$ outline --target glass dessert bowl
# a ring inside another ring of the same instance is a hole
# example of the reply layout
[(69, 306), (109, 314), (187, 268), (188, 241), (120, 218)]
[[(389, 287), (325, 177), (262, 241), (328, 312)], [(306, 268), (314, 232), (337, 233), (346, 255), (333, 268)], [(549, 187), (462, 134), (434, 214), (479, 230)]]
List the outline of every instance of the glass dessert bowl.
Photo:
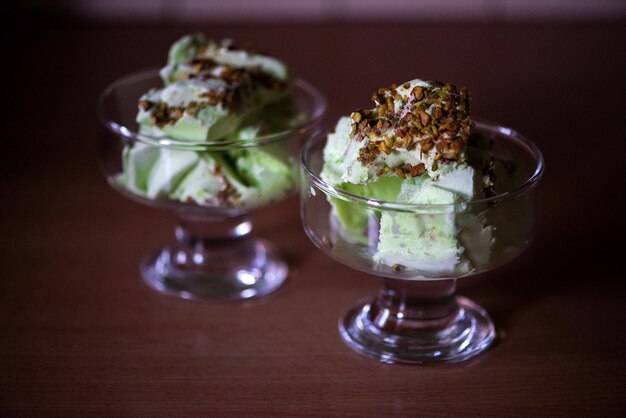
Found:
[(101, 138), (101, 165), (109, 184), (124, 196), (148, 206), (172, 211), (178, 220), (174, 241), (146, 258), (141, 265), (141, 273), (146, 283), (160, 292), (190, 299), (244, 299), (264, 295), (278, 288), (287, 277), (288, 266), (270, 243), (252, 236), (251, 210), (279, 201), (298, 190), (298, 154), (303, 141), (315, 134), (326, 108), (326, 100), (320, 92), (304, 80), (295, 79), (289, 88), (291, 98), (298, 116), (297, 123), (290, 129), (263, 135), (240, 136), (236, 139), (193, 141), (176, 139), (171, 136), (144, 134), (137, 122), (137, 104), (140, 97), (162, 83), (158, 69), (142, 71), (122, 78), (109, 85), (100, 96), (98, 104), (98, 117), (104, 128)]
[(326, 136), (320, 135), (307, 142), (301, 154), (303, 176), (301, 194), (301, 216), (306, 233), (315, 245), (332, 258), (354, 269), (382, 278), (379, 295), (351, 309), (339, 324), (341, 337), (353, 350), (388, 363), (410, 363), (453, 362), (467, 359), (487, 349), (495, 339), (494, 325), (485, 310), (470, 300), (456, 295), (456, 279), (478, 274), (501, 266), (519, 255), (533, 239), (536, 227), (535, 214), (536, 187), (543, 173), (543, 156), (534, 144), (513, 130), (484, 122), (474, 122), (465, 152), (470, 165), (483, 168), (483, 173), (496, 171), (497, 175), (490, 177), (496, 184), (486, 185), (495, 192), (473, 199), (446, 204), (413, 204), (371, 199), (333, 186), (324, 180)]

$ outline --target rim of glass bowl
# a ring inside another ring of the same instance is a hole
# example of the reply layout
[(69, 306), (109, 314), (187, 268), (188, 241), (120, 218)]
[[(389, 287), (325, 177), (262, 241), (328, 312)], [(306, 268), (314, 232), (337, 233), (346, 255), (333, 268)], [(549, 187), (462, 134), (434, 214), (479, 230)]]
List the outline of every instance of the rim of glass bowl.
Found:
[(318, 89), (304, 79), (296, 78), (293, 83), (293, 87), (297, 87), (313, 98), (314, 104), (314, 110), (311, 116), (302, 124), (292, 129), (277, 132), (257, 137), (250, 140), (233, 140), (227, 141), (221, 140), (197, 142), (183, 141), (168, 137), (155, 137), (141, 134), (114, 120), (107, 113), (104, 106), (104, 102), (112, 93), (116, 89), (152, 77), (160, 79), (159, 69), (152, 68), (137, 71), (119, 78), (108, 85), (99, 96), (97, 104), (99, 122), (115, 134), (130, 140), (145, 143), (149, 145), (164, 147), (170, 147), (182, 150), (186, 149), (193, 150), (205, 150), (210, 151), (214, 150), (237, 149), (266, 145), (289, 137), (295, 133), (303, 134), (312, 131), (325, 114), (327, 107), (327, 99)]
[(306, 158), (313, 144), (327, 137), (327, 133), (320, 134), (306, 141), (301, 151), (301, 162), (304, 173), (310, 181), (327, 195), (374, 209), (381, 210), (388, 209), (403, 212), (424, 212), (428, 213), (439, 212), (455, 212), (465, 210), (468, 205), (493, 204), (513, 197), (529, 191), (536, 187), (543, 175), (545, 163), (543, 155), (538, 147), (531, 141), (516, 131), (481, 119), (474, 119), (475, 127), (473, 128), (487, 133), (500, 135), (521, 145), (535, 158), (536, 167), (532, 175), (522, 183), (514, 188), (505, 192), (491, 197), (448, 204), (420, 204), (402, 203), (373, 199), (351, 193), (335, 187), (327, 183), (311, 171)]

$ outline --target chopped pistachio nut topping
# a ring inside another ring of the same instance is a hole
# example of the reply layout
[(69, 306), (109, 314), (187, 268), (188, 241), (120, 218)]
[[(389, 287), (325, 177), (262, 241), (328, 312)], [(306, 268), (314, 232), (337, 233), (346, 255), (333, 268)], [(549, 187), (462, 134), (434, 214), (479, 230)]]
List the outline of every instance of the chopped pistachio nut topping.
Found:
[[(426, 87), (408, 82), (399, 87), (381, 88), (371, 97), (377, 106), (371, 110), (357, 110), (351, 114), (351, 135), (356, 142), (367, 141), (359, 150), (359, 162), (366, 167), (373, 165), (380, 153), (388, 155), (395, 149), (403, 149), (424, 154), (434, 149), (435, 155), (432, 170), (437, 170), (438, 166), (453, 161), (462, 162), (465, 158), (464, 151), (467, 144), (471, 125), (470, 114), (470, 94), (465, 86), (459, 90), (452, 84), (431, 81), (423, 83)], [(392, 170), (400, 178), (421, 176), (426, 170), (425, 164), (421, 163), (415, 166), (405, 164), (399, 167), (382, 167), (376, 172), (379, 176)]]
[(267, 73), (262, 71), (260, 66), (240, 67), (233, 67), (229, 65), (220, 63), (210, 58), (192, 58), (187, 64), (191, 69), (187, 72), (182, 72), (179, 79), (192, 79), (196, 78), (203, 79), (220, 79), (235, 87), (245, 87), (251, 85), (260, 86), (270, 90), (278, 91), (283, 90), (286, 86), (285, 81), (277, 78)]
[[(238, 47), (231, 40), (213, 41), (198, 36), (189, 38), (189, 50), (193, 52), (192, 56), (180, 62), (171, 63), (161, 72), (167, 85), (187, 80), (208, 81), (218, 81), (219, 83), (208, 84), (211, 86), (194, 101), (189, 102), (183, 106), (171, 106), (161, 101), (152, 101), (145, 96), (140, 99), (139, 105), (142, 110), (150, 113), (151, 122), (161, 129), (168, 124), (173, 125), (185, 114), (194, 116), (201, 110), (209, 106), (222, 107), (229, 113), (238, 113), (246, 106), (246, 102), (255, 102), (255, 91), (261, 90), (279, 94), (287, 94), (289, 83), (288, 79), (279, 78), (258, 64), (227, 63), (219, 60), (220, 54), (243, 54), (251, 60), (260, 55), (253, 47)], [(277, 61), (267, 55), (263, 55), (264, 59)], [(163, 74), (168, 74), (166, 78)]]
[(392, 271), (397, 272), (399, 272), (403, 270), (404, 268), (404, 266), (396, 263), (391, 266)]
[(220, 189), (216, 196), (219, 205), (222, 206), (229, 207), (234, 206), (234, 207), (238, 206), (241, 200), (241, 195), (233, 185), (228, 179), (227, 177), (222, 174), (222, 169), (218, 164), (213, 171), (213, 175), (217, 177), (223, 177), (224, 182), (224, 186), (220, 188)]
[(492, 156), (489, 160), (483, 169), (483, 182), (482, 187), (485, 197), (491, 197), (496, 195), (495, 186), (495, 160)]
[(174, 125), (183, 115), (185, 113), (192, 115), (196, 115), (196, 112), (210, 105), (210, 101), (202, 102), (190, 102), (186, 107), (180, 106), (168, 106), (164, 101), (152, 102), (145, 99), (140, 100), (140, 107), (145, 111), (150, 111), (151, 119), (152, 124), (162, 129), (166, 125)]

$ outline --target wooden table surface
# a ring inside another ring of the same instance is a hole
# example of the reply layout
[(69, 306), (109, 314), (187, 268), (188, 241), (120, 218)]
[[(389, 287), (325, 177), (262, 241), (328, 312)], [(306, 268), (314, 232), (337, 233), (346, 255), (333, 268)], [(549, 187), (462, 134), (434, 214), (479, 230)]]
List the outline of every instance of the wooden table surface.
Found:
[[(624, 215), (626, 124), (626, 32), (624, 24), (447, 24), (401, 23), (249, 24), (76, 26), (27, 23), (14, 33), (2, 64), (11, 71), (4, 79), (3, 101), (11, 106), (3, 114), (0, 258), (0, 415), (11, 416), (429, 416), (623, 416), (626, 412), (626, 298), (624, 294)], [(110, 190), (98, 169), (95, 97), (108, 82), (131, 71), (163, 64), (168, 45), (183, 33), (201, 30), (211, 35), (255, 42), (292, 64), (295, 71), (327, 93), (330, 104), (326, 127), (355, 108), (367, 106), (373, 89), (417, 77), (446, 80), (468, 86), (473, 94), (473, 113), (521, 131), (536, 142), (545, 154), (547, 170), (540, 188), (540, 229), (534, 245), (513, 263), (487, 275), (462, 281), (459, 291), (486, 307), (499, 327), (498, 345), (474, 360), (462, 364), (425, 367), (386, 365), (353, 353), (339, 340), (337, 319), (360, 299), (375, 294), (377, 279), (351, 270), (322, 255), (306, 238), (300, 224), (295, 198), (254, 213), (255, 233), (274, 242), (289, 259), (292, 274), (284, 287), (270, 296), (242, 303), (203, 303), (180, 300), (155, 293), (141, 281), (137, 264), (143, 255), (171, 238), (174, 224), (172, 215), (137, 205)]]

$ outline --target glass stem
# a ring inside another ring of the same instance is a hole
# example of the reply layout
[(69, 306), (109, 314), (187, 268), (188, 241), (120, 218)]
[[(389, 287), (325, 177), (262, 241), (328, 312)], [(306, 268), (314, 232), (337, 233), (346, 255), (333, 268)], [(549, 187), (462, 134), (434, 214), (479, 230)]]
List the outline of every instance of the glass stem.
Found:
[(241, 300), (264, 295), (277, 289), (286, 280), (288, 268), (275, 249), (268, 243), (252, 236), (252, 224), (249, 214), (224, 212), (211, 215), (204, 213), (178, 211), (177, 216), (177, 225), (175, 233), (175, 240), (148, 259), (142, 265), (142, 274), (146, 283), (158, 291), (187, 299), (202, 299)]
[(422, 280), (400, 280), (387, 278), (382, 280), (382, 285), (378, 295), (371, 305), (367, 316), (370, 321), (382, 330), (399, 335), (408, 335), (421, 332), (436, 332), (444, 329), (454, 322), (458, 315), (460, 309), (456, 297), (456, 279), (451, 279), (426, 281)]
[(232, 267), (234, 260), (250, 257), (249, 251), (255, 251), (249, 240), (252, 229), (252, 225), (249, 214), (213, 216), (177, 213), (177, 226), (175, 232), (176, 241), (171, 245), (171, 261), (177, 268), (185, 270), (201, 270), (210, 267), (212, 271), (221, 267)]

